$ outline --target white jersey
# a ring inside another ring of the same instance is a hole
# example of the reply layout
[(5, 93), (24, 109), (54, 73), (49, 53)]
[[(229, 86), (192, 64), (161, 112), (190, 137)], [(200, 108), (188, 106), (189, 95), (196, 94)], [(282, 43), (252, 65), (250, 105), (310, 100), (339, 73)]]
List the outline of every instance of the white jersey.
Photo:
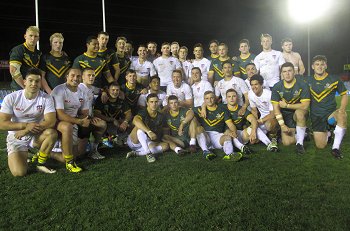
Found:
[(176, 58), (171, 56), (166, 58), (162, 57), (157, 57), (159, 58), (155, 59), (153, 63), (156, 70), (160, 79), (160, 86), (168, 86), (171, 82), (172, 84), (172, 73), (174, 69), (182, 69), (180, 61)]
[(175, 87), (173, 83), (169, 84), (167, 88), (167, 96), (174, 95), (176, 95), (177, 96), (179, 101), (183, 101), (194, 98), (193, 97), (191, 87), (186, 83), (182, 82), (181, 86), (178, 88)]
[(268, 89), (263, 89), (262, 95), (261, 96), (257, 96), (251, 89), (248, 93), (248, 97), (250, 105), (253, 109), (253, 107), (257, 108), (261, 115), (260, 118), (263, 118), (269, 114), (273, 109), (273, 107), (271, 101), (271, 91)]
[(238, 77), (233, 76), (230, 80), (226, 81), (225, 79), (220, 80), (217, 84), (215, 88), (215, 94), (218, 98), (221, 94), (222, 98), (222, 103), (227, 104), (226, 95), (226, 91), (229, 89), (233, 89), (237, 91), (238, 95), (238, 103), (241, 107), (243, 104), (243, 94), (247, 93), (248, 92), (248, 88), (244, 80)]
[(88, 110), (89, 108), (88, 104), (87, 97), (83, 91), (79, 88), (78, 87), (76, 92), (72, 92), (66, 85), (66, 83), (64, 83), (57, 86), (52, 90), (51, 95), (54, 99), (56, 109), (63, 109), (65, 113), (72, 117), (76, 117), (78, 115), (78, 111), (81, 110)]
[(283, 57), (282, 52), (274, 50), (272, 50), (267, 52), (263, 51), (258, 55), (256, 57), (254, 60), (254, 64), (255, 64), (257, 69), (263, 77), (266, 83), (269, 87), (273, 87), (275, 83), (277, 83), (280, 79), (280, 66), (285, 63), (285, 61)]
[[(159, 90), (159, 92), (157, 94), (159, 101), (158, 100), (158, 105), (161, 109), (161, 107), (167, 105), (166, 100), (166, 93), (163, 91)], [(146, 104), (146, 102), (147, 96), (151, 93), (150, 90), (149, 90), (147, 94), (141, 94), (138, 100), (138, 104), (136, 105), (144, 107), (148, 106)]]
[(209, 82), (205, 80), (201, 80), (200, 82), (195, 83), (191, 86), (193, 95), (194, 103), (194, 107), (198, 107), (203, 105), (202, 104), (204, 103), (204, 93), (207, 91), (214, 91), (213, 87), (212, 86)]
[(146, 60), (141, 64), (139, 59), (134, 59), (131, 63), (129, 70), (130, 69), (135, 71), (138, 77), (145, 78), (146, 78), (157, 75), (156, 74), (156, 71), (154, 66), (151, 62)]
[[(24, 94), (24, 90), (18, 90), (7, 95), (2, 102), (0, 112), (12, 115), (11, 121), (14, 122), (35, 123), (39, 123), (44, 119), (44, 115), (48, 113), (56, 112), (53, 99), (51, 96), (41, 91), (39, 91), (38, 95), (33, 99), (27, 99)], [(15, 133), (15, 131), (9, 131), (8, 134)]]
[(210, 69), (211, 61), (206, 58), (202, 58), (202, 59), (198, 61), (199, 60), (194, 60), (192, 64), (193, 64), (193, 67), (197, 67), (200, 68), (202, 75), (202, 80), (208, 80), (208, 73)]
[(183, 81), (187, 83), (189, 82), (188, 79), (191, 78), (191, 71), (193, 67), (192, 63), (190, 61), (186, 60), (187, 61), (181, 62), (183, 70), (184, 75), (183, 77)]
[(93, 116), (93, 106), (95, 98), (96, 96), (96, 99), (100, 91), (100, 89), (94, 86), (89, 87), (83, 83), (81, 83), (78, 86), (85, 94), (87, 96), (86, 99), (89, 109), (89, 115), (92, 116)]

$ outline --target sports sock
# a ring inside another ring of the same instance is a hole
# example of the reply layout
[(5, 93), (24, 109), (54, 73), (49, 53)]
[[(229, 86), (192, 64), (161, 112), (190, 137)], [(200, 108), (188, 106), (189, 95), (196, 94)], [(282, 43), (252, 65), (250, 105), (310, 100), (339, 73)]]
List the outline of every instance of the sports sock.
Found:
[(203, 134), (205, 133), (201, 133), (197, 135), (197, 138), (198, 144), (201, 148), (203, 151), (208, 151), (208, 149), (205, 135)]
[(334, 132), (334, 140), (333, 144), (332, 149), (339, 149), (340, 147), (340, 145), (345, 134), (346, 129), (344, 128), (342, 128), (337, 125), (336, 126)]
[(48, 158), (48, 155), (40, 151), (38, 153), (38, 163), (43, 164), (45, 163)]
[(179, 151), (183, 149), (180, 147), (175, 147), (174, 151), (178, 154)]
[(259, 128), (257, 128), (257, 138), (267, 146), (268, 145), (272, 142), (271, 141), (263, 131)]
[(231, 141), (225, 141), (223, 145), (223, 150), (226, 155), (232, 154), (233, 152), (233, 146)]
[(239, 149), (243, 148), (241, 147), (244, 146), (237, 138), (233, 138), (233, 142), (236, 148), (237, 147)]
[(151, 152), (148, 145), (148, 142), (147, 142), (149, 138), (148, 137), (145, 132), (141, 131), (143, 130), (138, 129), (137, 132), (137, 136), (140, 143), (142, 147), (145, 151), (149, 153)]
[(67, 154), (69, 155), (64, 155), (64, 160), (65, 158), (66, 163), (72, 161), (74, 157), (73, 155)]
[(299, 144), (303, 145), (304, 137), (305, 137), (306, 127), (304, 127), (296, 126), (296, 143)]
[(196, 145), (196, 139), (195, 138), (191, 138), (189, 144), (192, 145)]

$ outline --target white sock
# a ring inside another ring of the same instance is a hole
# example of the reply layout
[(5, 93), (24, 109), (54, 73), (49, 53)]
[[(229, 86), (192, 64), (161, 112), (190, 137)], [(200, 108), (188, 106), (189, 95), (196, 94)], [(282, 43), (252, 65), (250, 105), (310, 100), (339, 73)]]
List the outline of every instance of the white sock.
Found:
[(226, 155), (232, 154), (233, 152), (233, 146), (231, 141), (225, 141), (223, 145), (223, 150)]
[(159, 146), (156, 146), (150, 149), (151, 153), (154, 154), (162, 153), (162, 149), (163, 151), (162, 146), (158, 145)]
[(340, 147), (340, 145), (345, 134), (346, 130), (345, 128), (342, 128), (337, 125), (336, 126), (334, 131), (335, 137), (334, 135), (334, 140), (333, 144), (332, 149), (339, 149)]
[(243, 148), (241, 147), (244, 146), (237, 138), (233, 138), (233, 142), (236, 148), (237, 147), (239, 149)]
[(257, 128), (257, 138), (267, 146), (268, 145), (272, 142), (271, 141), (266, 135), (260, 128)]
[(196, 139), (195, 138), (191, 138), (189, 144), (192, 145), (196, 145)]
[(300, 144), (303, 145), (304, 137), (305, 137), (306, 127), (304, 127), (296, 126), (296, 144)]
[(175, 147), (174, 151), (178, 154), (179, 151), (183, 149), (180, 147)]
[(137, 132), (137, 136), (140, 143), (142, 147), (145, 151), (149, 153), (151, 152), (148, 145), (148, 139), (149, 139), (145, 132), (141, 131), (143, 130), (138, 129)]
[(198, 144), (201, 148), (203, 151), (208, 151), (208, 149), (205, 135), (203, 134), (205, 133), (201, 133), (197, 135), (197, 138)]

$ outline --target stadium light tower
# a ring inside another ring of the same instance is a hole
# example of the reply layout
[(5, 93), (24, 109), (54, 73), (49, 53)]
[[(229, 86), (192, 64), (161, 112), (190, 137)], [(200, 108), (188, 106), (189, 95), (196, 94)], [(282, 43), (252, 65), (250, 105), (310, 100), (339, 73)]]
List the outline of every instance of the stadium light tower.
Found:
[(288, 8), (290, 16), (298, 23), (307, 24), (307, 46), (308, 52), (307, 50), (308, 56), (308, 75), (310, 75), (310, 26), (311, 22), (319, 18), (327, 12), (329, 12), (329, 9), (331, 5), (332, 0), (289, 0), (288, 3)]

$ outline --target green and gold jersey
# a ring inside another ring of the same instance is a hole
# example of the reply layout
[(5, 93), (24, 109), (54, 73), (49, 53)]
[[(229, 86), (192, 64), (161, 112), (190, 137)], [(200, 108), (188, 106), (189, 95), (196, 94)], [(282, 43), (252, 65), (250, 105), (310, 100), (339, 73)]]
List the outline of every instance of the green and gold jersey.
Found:
[[(282, 100), (289, 104), (295, 104), (306, 101), (310, 101), (310, 92), (309, 88), (306, 83), (302, 80), (298, 79), (294, 79), (292, 87), (288, 88), (285, 86), (285, 82), (286, 81), (282, 80), (276, 83), (272, 89), (271, 100), (272, 104), (277, 104)], [(280, 108), (282, 112), (289, 112), (294, 113), (295, 110), (283, 108), (284, 109)]]
[(248, 54), (250, 55), (246, 58), (244, 60), (241, 56), (241, 54), (237, 59), (237, 63), (239, 67), (240, 73), (240, 77), (245, 80), (246, 78), (247, 80), (247, 75), (246, 68), (245, 68), (248, 63), (254, 63), (254, 60), (256, 56), (255, 54)]
[(110, 71), (113, 77), (115, 72), (114, 69), (114, 65), (118, 64), (114, 62), (116, 62), (116, 59), (113, 59), (113, 56), (115, 56), (115, 51), (112, 49), (106, 49), (104, 50), (99, 50), (97, 54), (97, 56), (98, 56), (107, 61), (107, 64)]
[(206, 58), (211, 61), (212, 62), (214, 62), (212, 61), (216, 59), (220, 56), (218, 54), (214, 55), (215, 54), (212, 54)]
[(216, 131), (222, 133), (225, 131), (225, 123), (228, 121), (232, 121), (230, 117), (229, 113), (225, 105), (221, 104), (219, 104), (212, 108), (207, 107), (206, 110), (206, 118), (201, 117), (201, 107), (198, 107), (194, 108), (195, 115), (197, 116), (198, 120), (203, 127), (205, 131)]
[(43, 55), (40, 62), (39, 68), (46, 73), (45, 78), (48, 84), (51, 89), (55, 88), (58, 85), (62, 84), (66, 81), (65, 76), (66, 71), (70, 68), (72, 64), (69, 58), (66, 53), (63, 52), (62, 56), (58, 57), (52, 55), (51, 53)]
[[(35, 49), (33, 50), (29, 49), (25, 42), (11, 49), (9, 63), (12, 64), (17, 64), (21, 65), (20, 70), (20, 72), (23, 78), (24, 79), (27, 73), (28, 69), (33, 68), (38, 68), (39, 66), (40, 61), (42, 53), (39, 50)], [(22, 89), (12, 78), (11, 87), (14, 90), (18, 90)]]
[(94, 110), (96, 110), (100, 111), (103, 115), (116, 119), (116, 120), (123, 119), (125, 118), (125, 114), (129, 111), (131, 110), (128, 104), (123, 100), (119, 98), (114, 102), (109, 101), (109, 99), (106, 103), (102, 103), (101, 99), (101, 95), (95, 100)]
[(166, 122), (165, 117), (162, 113), (158, 112), (157, 113), (155, 117), (151, 117), (148, 112), (147, 109), (143, 109), (142, 111), (141, 109), (135, 117), (137, 117), (142, 120), (145, 125), (152, 131), (157, 135), (157, 141), (160, 141), (162, 137), (163, 133), (163, 127), (167, 126), (166, 125)]
[(242, 116), (238, 115), (238, 113), (241, 108), (242, 107), (237, 104), (235, 108), (231, 110), (227, 107), (228, 111), (229, 111), (230, 117), (235, 125), (237, 130), (243, 130), (245, 125), (248, 123), (249, 123), (247, 119), (249, 116), (253, 116), (251, 112), (252, 111), (246, 110), (244, 115)]
[(130, 107), (132, 111), (132, 112), (134, 116), (137, 112), (138, 108), (137, 106), (138, 100), (144, 87), (141, 84), (137, 83), (135, 87), (130, 87), (127, 82), (126, 84), (121, 85), (121, 90), (124, 92), (126, 101)]
[(233, 70), (233, 75), (235, 76), (239, 76), (240, 74), (239, 68), (237, 63), (230, 58), (226, 59), (228, 60), (221, 61), (219, 58), (217, 59), (212, 60), (210, 67), (210, 71), (213, 71), (214, 73), (214, 81), (219, 81), (223, 79), (224, 78), (224, 74), (222, 71), (222, 64), (227, 61), (231, 63)]
[(128, 58), (124, 55), (122, 56), (116, 53), (112, 57), (111, 62), (114, 64), (119, 64), (120, 72), (120, 74), (118, 79), (118, 83), (121, 85), (125, 84), (126, 82), (125, 75), (126, 77), (126, 71), (129, 70), (131, 63), (130, 59)]
[[(182, 121), (185, 120), (187, 113), (190, 110), (180, 107), (178, 112), (174, 113), (174, 114), (169, 111), (166, 115), (166, 118), (167, 124), (170, 129), (170, 135), (175, 137), (178, 136), (178, 129)], [(184, 127), (184, 135), (186, 135), (188, 134), (189, 124), (188, 122)]]
[(97, 56), (90, 56), (85, 53), (75, 58), (73, 65), (73, 68), (79, 68), (83, 70), (86, 68), (91, 68), (95, 70), (95, 75), (96, 75), (94, 84), (93, 85), (99, 88), (101, 88), (107, 85), (108, 85), (106, 78), (103, 75), (103, 73), (109, 72), (108, 66), (107, 65), (107, 61), (96, 55)]
[(322, 116), (327, 115), (331, 113), (336, 110), (336, 102), (335, 95), (337, 91), (341, 95), (347, 94), (347, 90), (343, 83), (340, 79), (335, 76), (329, 75), (327, 72), (323, 77), (319, 78), (315, 76), (311, 76), (307, 77), (307, 81), (310, 88), (311, 96), (311, 100), (310, 111), (312, 115)]

